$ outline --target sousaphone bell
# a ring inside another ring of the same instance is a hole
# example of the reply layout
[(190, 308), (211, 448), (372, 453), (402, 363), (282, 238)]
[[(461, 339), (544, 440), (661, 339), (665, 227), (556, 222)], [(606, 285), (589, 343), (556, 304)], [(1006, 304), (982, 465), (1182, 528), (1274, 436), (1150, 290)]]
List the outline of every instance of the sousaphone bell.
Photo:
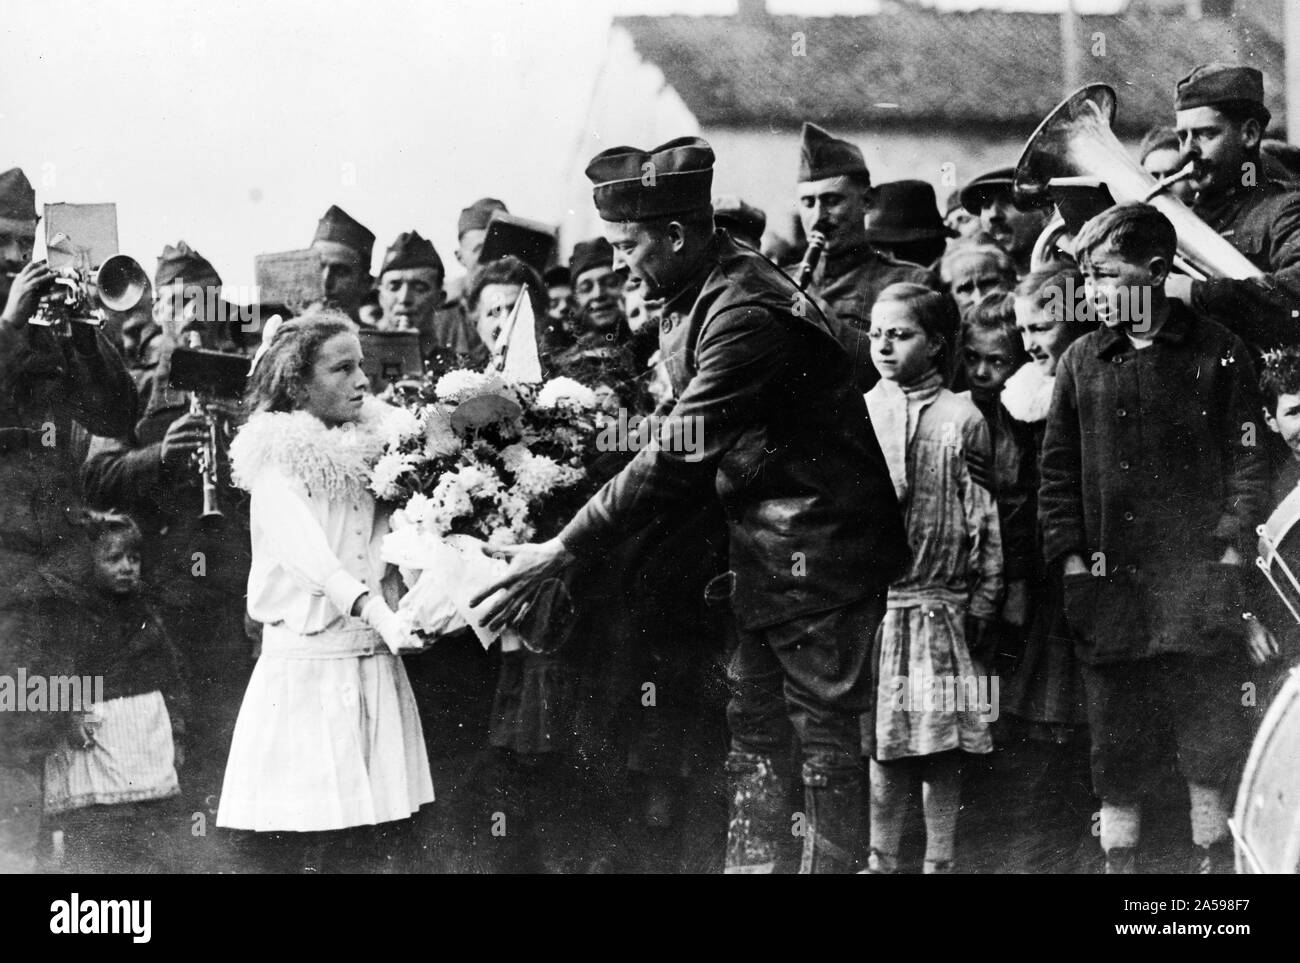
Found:
[[(1013, 195), (1017, 206), (1025, 210), (1055, 204), (1052, 188), (1085, 177), (1105, 185), (1116, 202), (1145, 202), (1157, 208), (1173, 223), (1179, 244), (1174, 266), (1195, 278), (1223, 278), (1244, 279), (1261, 275), (1261, 271), (1166, 189), (1169, 185), (1190, 175), (1188, 167), (1159, 182), (1134, 162), (1111, 128), (1116, 109), (1116, 92), (1106, 84), (1087, 84), (1065, 99), (1043, 120), (1027, 142), (1014, 172)], [(1047, 229), (1054, 232), (1053, 245), (1061, 240), (1059, 220)]]

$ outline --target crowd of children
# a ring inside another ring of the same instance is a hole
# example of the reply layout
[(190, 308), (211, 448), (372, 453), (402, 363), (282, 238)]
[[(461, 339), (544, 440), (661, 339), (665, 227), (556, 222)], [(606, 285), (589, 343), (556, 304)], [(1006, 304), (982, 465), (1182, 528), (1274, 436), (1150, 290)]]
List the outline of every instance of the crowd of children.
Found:
[[(1036, 816), (1042, 831), (1079, 818), (1077, 767), (1086, 744), (1107, 872), (1133, 872), (1139, 860), (1143, 801), (1171, 753), (1187, 787), (1194, 872), (1227, 872), (1233, 859), (1228, 822), (1258, 703), (1243, 696), (1261, 666), (1279, 664), (1294, 622), (1265, 601), (1253, 566), (1255, 530), (1296, 479), (1299, 370), (1294, 349), (1266, 357), (1261, 397), (1254, 359), (1240, 338), (1165, 297), (1163, 287), (1177, 249), (1173, 225), (1151, 206), (1123, 203), (1093, 218), (1074, 240), (1079, 268), (1050, 268), (1027, 275), (1013, 294), (994, 294), (967, 306), (959, 332), (944, 317), (945, 296), (897, 285), (885, 290), (872, 313), (872, 354), (883, 380), (868, 396), (871, 417), (908, 519), (914, 562), (910, 574), (894, 584), (877, 648), (877, 703), (871, 748), (872, 869), (896, 869), (899, 801), (907, 799), (903, 760), (916, 764), (924, 784), (927, 873), (949, 868), (961, 762), (951, 753), (988, 754), (993, 744), (967, 679), (983, 673), (997, 677), (1003, 697), (996, 738), (1024, 780), (1011, 805), (1047, 804)], [(951, 696), (900, 712), (897, 677), (942, 675)], [(944, 351), (960, 344), (958, 376), (970, 393), (956, 396), (944, 387)], [(1286, 442), (1292, 456), (1272, 459), (1263, 423)], [(993, 498), (971, 477), (992, 457), (986, 476)], [(1282, 466), (1270, 501), (1270, 460)]]

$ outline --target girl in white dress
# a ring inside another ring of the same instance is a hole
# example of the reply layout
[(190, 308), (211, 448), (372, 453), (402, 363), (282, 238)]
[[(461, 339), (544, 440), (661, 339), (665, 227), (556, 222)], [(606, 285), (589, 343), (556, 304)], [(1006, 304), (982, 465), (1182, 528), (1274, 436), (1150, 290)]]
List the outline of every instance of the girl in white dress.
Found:
[[(250, 492), (252, 559), (248, 587), (248, 611), (264, 627), (262, 649), (239, 712), (220, 799), (217, 826), (268, 833), (331, 833), (331, 837), (311, 836), (310, 850), (338, 851), (335, 831), (407, 819), (434, 796), (420, 721), (399, 652), (419, 646), (406, 621), (394, 612), (398, 583), (380, 555), (380, 541), (389, 528), (368, 489), (370, 472), (384, 445), (386, 416), (394, 410), (370, 396), (354, 326), (344, 317), (325, 313), (280, 324), (265, 337), (249, 379), (250, 418), (230, 446), (234, 482)], [(310, 838), (298, 835), (286, 849)]]

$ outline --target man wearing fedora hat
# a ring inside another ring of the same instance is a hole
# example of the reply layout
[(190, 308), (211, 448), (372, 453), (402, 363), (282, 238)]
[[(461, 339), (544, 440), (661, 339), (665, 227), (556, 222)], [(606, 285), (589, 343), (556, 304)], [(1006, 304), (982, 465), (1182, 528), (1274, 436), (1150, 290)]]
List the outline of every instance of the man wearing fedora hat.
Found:
[(1195, 165), (1189, 184), (1196, 194), (1191, 210), (1265, 273), (1260, 277), (1245, 279), (1217, 278), (1195, 281), (1185, 275), (1171, 274), (1165, 285), (1166, 294), (1219, 321), (1257, 348), (1300, 343), (1300, 319), (1293, 313), (1300, 309), (1300, 194), (1266, 176), (1260, 153), (1261, 137), (1272, 115), (1264, 104), (1263, 75), (1255, 68), (1217, 63), (1200, 65), (1178, 83), (1175, 102), (1177, 131), (1184, 161)]
[[(727, 519), (730, 571), (714, 581), (718, 599), (729, 598), (738, 640), (731, 662), (729, 783), (730, 813), (726, 866), (728, 872), (773, 872), (791, 832), (792, 739), (798, 735), (805, 791), (802, 872), (848, 871), (855, 866), (862, 834), (863, 787), (857, 716), (870, 702), (870, 644), (884, 611), (884, 594), (909, 552), (894, 489), (846, 354), (821, 313), (765, 258), (715, 229), (710, 202), (714, 153), (705, 141), (687, 136), (648, 151), (618, 146), (598, 154), (587, 167), (596, 206), (618, 260), (643, 281), (647, 298), (663, 299), (659, 343), (678, 401), (655, 439), (583, 506), (555, 540), (498, 549), (511, 563), (505, 576), (476, 597), (492, 626), (504, 626), (521, 613), (540, 584), (578, 558), (603, 558), (608, 550), (658, 517), (684, 518), (707, 499), (719, 498)], [(693, 425), (701, 445), (680, 444), (685, 425)]]
[(874, 193), (874, 205), (867, 217), (866, 238), (877, 250), (900, 261), (926, 266), (932, 270), (944, 251), (948, 239), (957, 236), (957, 232), (946, 225), (939, 213), (934, 188), (926, 182), (918, 180), (902, 180), (879, 184)]
[(938, 288), (936, 275), (919, 265), (900, 261), (873, 248), (867, 236), (865, 220), (872, 196), (869, 172), (860, 149), (847, 141), (836, 138), (814, 123), (804, 123), (796, 191), (799, 215), (805, 234), (819, 233), (826, 238), (826, 248), (805, 289), (831, 320), (835, 332), (853, 361), (855, 382), (864, 393), (879, 380), (869, 349), (870, 312), (879, 293), (892, 283), (910, 282)]

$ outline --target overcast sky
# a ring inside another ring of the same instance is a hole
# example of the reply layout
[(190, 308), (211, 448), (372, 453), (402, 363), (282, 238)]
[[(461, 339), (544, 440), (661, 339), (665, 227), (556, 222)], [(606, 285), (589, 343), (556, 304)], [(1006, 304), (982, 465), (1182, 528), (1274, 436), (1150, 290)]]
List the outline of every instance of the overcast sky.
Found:
[[(401, 231), (414, 228), (432, 239), (452, 271), (456, 212), (470, 200), (486, 194), (502, 197), (516, 214), (559, 221), (564, 186), (612, 15), (631, 13), (731, 13), (736, 0), (220, 0), (5, 0), (0, 23), (0, 169), (22, 165), (38, 191), (38, 203), (116, 201), (121, 247), (151, 270), (163, 245), (183, 238), (212, 260), (228, 285), (251, 285), (255, 253), (306, 247), (323, 210), (336, 202), (378, 234), (377, 253)], [(769, 0), (770, 10), (811, 15), (872, 12), (878, 0)], [(1060, 0), (1003, 3), (1021, 9), (1060, 9)], [(1078, 9), (1115, 9), (1115, 0), (1079, 1)], [(991, 5), (946, 0), (938, 5), (956, 8)]]

